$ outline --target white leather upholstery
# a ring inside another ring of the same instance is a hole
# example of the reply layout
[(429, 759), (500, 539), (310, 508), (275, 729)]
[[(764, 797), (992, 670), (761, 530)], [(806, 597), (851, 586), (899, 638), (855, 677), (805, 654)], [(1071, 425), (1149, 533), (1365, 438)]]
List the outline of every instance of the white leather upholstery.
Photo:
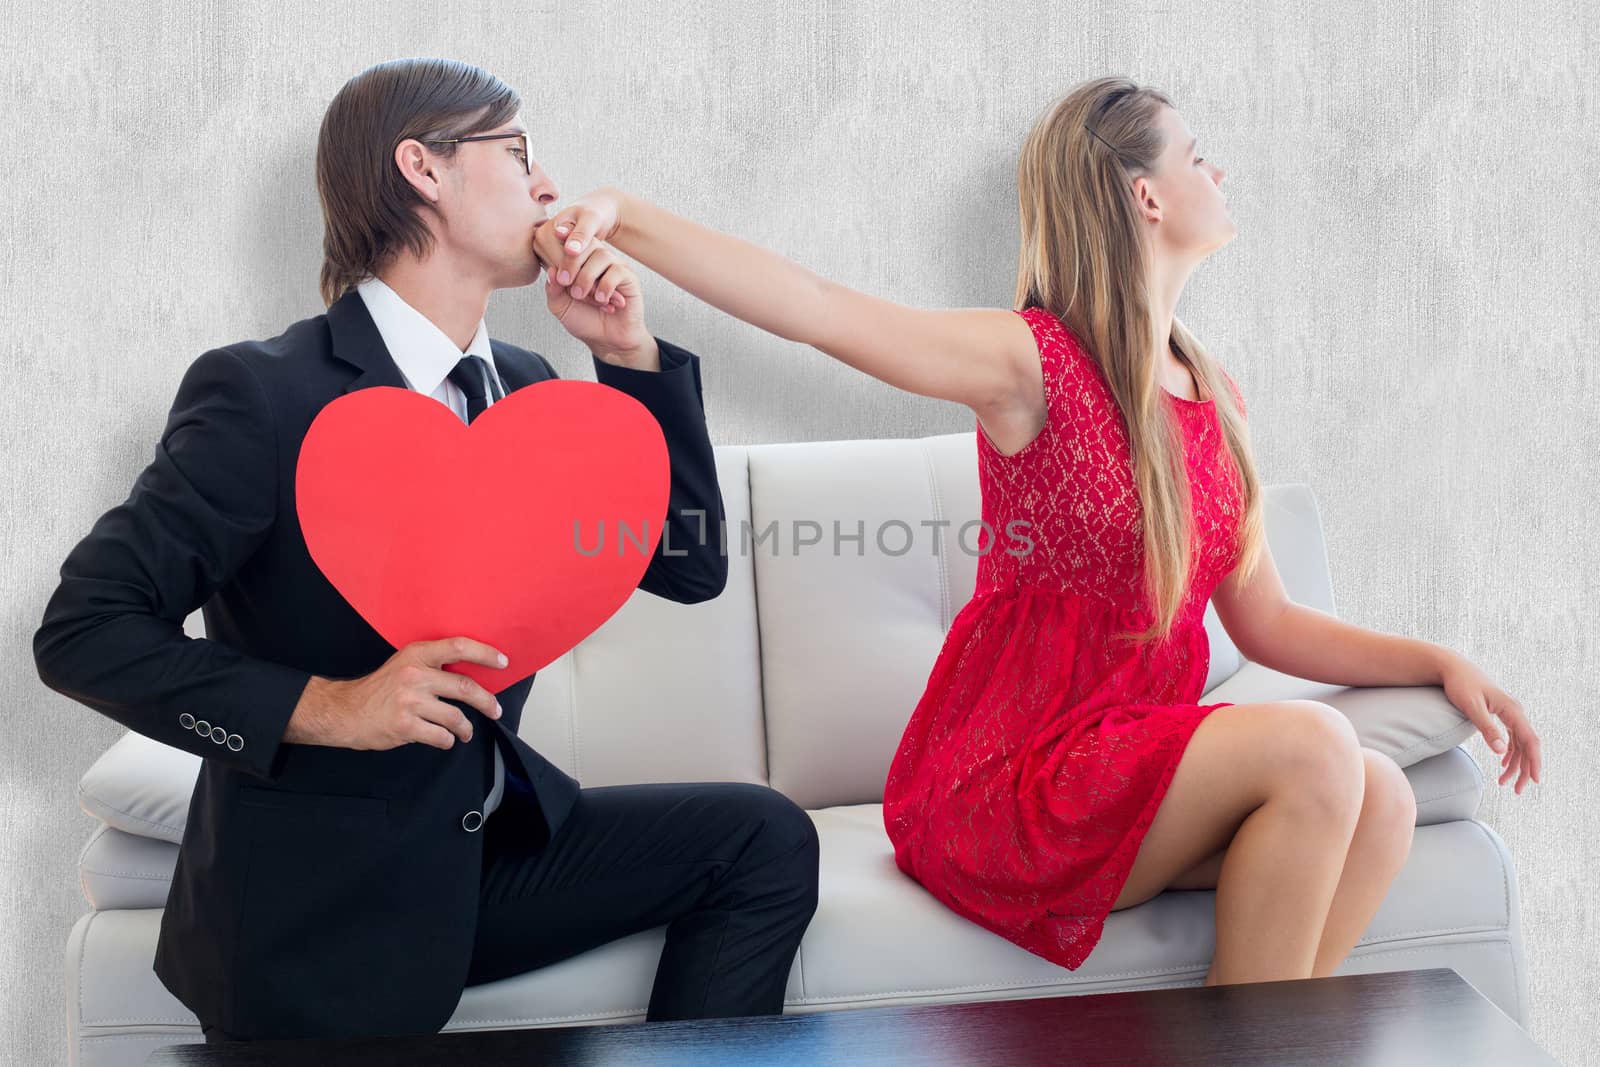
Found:
[[(972, 433), (919, 439), (718, 447), (717, 462), (728, 518), (729, 583), (721, 597), (701, 605), (677, 605), (640, 592), (577, 648), (539, 673), (524, 714), (521, 735), (587, 786), (654, 781), (737, 780), (772, 784), (812, 812), (822, 844), (821, 900), (790, 976), (788, 1011), (1200, 984), (1214, 944), (1213, 893), (1175, 890), (1109, 917), (1102, 942), (1076, 973), (1056, 967), (948, 911), (895, 867), (878, 806), (887, 765), (951, 620), (973, 589), (978, 558), (957, 541), (962, 526), (980, 513)], [(1213, 645), (1206, 699), (1239, 703), (1295, 698), (1324, 700), (1348, 714), (1363, 742), (1397, 758), (1418, 797), (1418, 826), (1410, 859), (1371, 927), (1341, 972), (1451, 966), (1518, 1022), (1526, 1018), (1526, 981), (1514, 868), (1500, 838), (1474, 818), (1484, 777), (1461, 744), (1476, 732), (1435, 687), (1349, 689), (1293, 678), (1242, 660), (1209, 607), (1205, 623)], [(73, 1065), (135, 1064), (159, 1044), (200, 1040), (196, 1022), (151, 971), (155, 937), (199, 759), (129, 733), (104, 754), (80, 783), (80, 803), (97, 821), (80, 858), (80, 878), (91, 908), (70, 933), (66, 990)], [(491, 1028), (642, 1019), (663, 930), (658, 928), (610, 943), (561, 963), (466, 991), (449, 1029)], [(1266, 492), (1268, 539), (1285, 585), (1293, 599), (1332, 613), (1333, 600), (1316, 501), (1305, 485), (1277, 485)], [(864, 534), (834, 549), (834, 521), (843, 535)]]
[[(897, 871), (876, 804), (832, 808), (815, 814), (824, 850), (819, 905), (790, 976), (786, 1011), (984, 999), (1202, 984), (1214, 947), (1213, 892), (1167, 892), (1140, 906), (1110, 914), (1102, 943), (1077, 972), (1066, 971), (956, 916)], [(1341, 973), (1449, 965), (1517, 1019), (1525, 1008), (1507, 938), (1517, 925), (1515, 886), (1510, 880), (1475, 881), (1508, 860), (1498, 837), (1476, 820), (1459, 820), (1418, 828), (1410, 862)], [(664, 928), (656, 928), (542, 969), (468, 989), (447, 1028), (473, 1029), (642, 1019)], [(74, 931), (84, 989), (84, 1026), (102, 1027), (133, 1018), (171, 1025), (188, 1013), (159, 983), (144, 980), (160, 909), (92, 911)]]
[[(973, 591), (977, 558), (959, 549), (934, 554), (934, 531), (922, 522), (954, 521), (939, 543), (954, 542), (962, 523), (979, 517), (975, 445), (970, 434), (918, 439), (751, 446), (751, 528), (761, 532), (776, 524), (775, 548), (751, 548), (760, 595), (761, 651), (771, 784), (806, 808), (880, 800), (890, 759), (911, 711), (923, 689), (949, 622)], [(861, 546), (845, 541), (834, 551), (835, 523), (840, 535), (862, 534)], [(807, 547), (798, 543), (820, 530), (821, 543)]]
[[(518, 735), (585, 786), (651, 782), (723, 780), (766, 783), (767, 744), (762, 713), (756, 593), (749, 559), (730, 554), (728, 581), (721, 595), (700, 605), (682, 605), (636, 590), (620, 610), (579, 646), (539, 672), (524, 709)], [(748, 514), (748, 468), (743, 449), (715, 449), (721, 493), (730, 523)]]
[[(84, 896), (91, 906), (100, 910), (123, 908), (159, 908), (164, 906), (178, 852), (176, 843), (131, 833), (102, 822), (91, 835), (79, 857), (79, 873)], [(1458, 746), (1403, 768), (1416, 796), (1417, 826), (1471, 818), (1481, 799), (1485, 782), (1477, 763)], [(157, 744), (133, 733), (122, 739), (127, 751), (120, 754), (125, 758)], [(182, 782), (194, 782), (193, 770), (183, 779), (174, 780), (175, 792), (186, 789)], [(880, 803), (851, 807), (881, 811)]]

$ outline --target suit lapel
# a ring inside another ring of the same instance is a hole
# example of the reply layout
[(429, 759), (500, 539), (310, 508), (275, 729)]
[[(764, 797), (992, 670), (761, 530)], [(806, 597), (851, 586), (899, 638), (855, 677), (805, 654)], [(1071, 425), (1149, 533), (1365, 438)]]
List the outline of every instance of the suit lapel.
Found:
[(355, 368), (360, 372), (341, 390), (346, 394), (358, 389), (383, 385), (406, 388), (405, 380), (387, 349), (360, 293), (353, 286), (329, 307), (326, 314), (332, 337), (332, 355)]
[(543, 363), (536, 358), (530, 359), (520, 350), (513, 349), (508, 345), (491, 339), (490, 344), (494, 357), (495, 367), (505, 388), (507, 397), (518, 389), (535, 382), (549, 380), (549, 375), (545, 373)]
[[(389, 352), (359, 292), (353, 287), (328, 308), (326, 314), (332, 337), (332, 355), (360, 372), (344, 386), (342, 392), (383, 385), (407, 388), (404, 378)], [(519, 388), (548, 378), (542, 363), (501, 342), (491, 339), (490, 344), (497, 372), (508, 396)]]
[(494, 368), (500, 379), (507, 397), (520, 388), (531, 383), (521, 364), (509, 357), (505, 347), (491, 339), (490, 345), (494, 358)]

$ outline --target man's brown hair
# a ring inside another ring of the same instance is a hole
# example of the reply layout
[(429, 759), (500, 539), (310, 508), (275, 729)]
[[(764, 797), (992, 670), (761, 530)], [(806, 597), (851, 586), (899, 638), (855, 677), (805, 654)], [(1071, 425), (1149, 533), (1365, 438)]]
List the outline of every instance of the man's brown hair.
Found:
[[(329, 104), (319, 131), (315, 170), (325, 227), (320, 287), (325, 306), (330, 306), (350, 288), (374, 274), (403, 247), (422, 257), (431, 249), (432, 237), (418, 211), (434, 209), (404, 178), (393, 160), (395, 148), (405, 139), (453, 138), (488, 131), (511, 120), (521, 108), (520, 96), (493, 74), (470, 64), (448, 59), (404, 58), (375, 64), (348, 80)], [(457, 144), (428, 145), (439, 156), (453, 158)]]

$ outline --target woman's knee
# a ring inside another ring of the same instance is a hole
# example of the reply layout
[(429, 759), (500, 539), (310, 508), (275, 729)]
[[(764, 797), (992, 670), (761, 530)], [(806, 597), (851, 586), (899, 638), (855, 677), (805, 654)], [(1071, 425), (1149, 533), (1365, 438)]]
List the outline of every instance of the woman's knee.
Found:
[(1381, 830), (1408, 844), (1414, 833), (1417, 814), (1415, 794), (1405, 773), (1390, 756), (1369, 747), (1363, 747), (1361, 751), (1364, 764), (1363, 822), (1370, 823), (1375, 830)]
[(1326, 703), (1310, 700), (1291, 700), (1275, 705), (1282, 726), (1279, 771), (1275, 794), (1289, 801), (1309, 805), (1331, 816), (1353, 822), (1362, 810), (1366, 773), (1364, 750), (1348, 717)]

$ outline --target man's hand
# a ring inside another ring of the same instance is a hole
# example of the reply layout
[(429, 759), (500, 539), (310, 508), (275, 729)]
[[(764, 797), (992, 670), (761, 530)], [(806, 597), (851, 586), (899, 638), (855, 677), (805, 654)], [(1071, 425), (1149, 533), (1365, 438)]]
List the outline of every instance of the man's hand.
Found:
[(463, 660), (491, 667), (503, 667), (500, 653), (488, 645), (463, 637), (411, 643), (400, 649), (375, 671), (358, 679), (336, 680), (313, 676), (289, 720), (283, 738), (284, 742), (369, 750), (386, 750), (417, 741), (443, 749), (452, 747), (458, 735), (464, 743), (472, 738), (472, 725), (463, 712), (440, 699), (445, 697), (468, 703), (495, 720), (502, 712), (494, 696), (468, 676), (439, 669), (446, 664)]
[(644, 322), (642, 294), (636, 274), (615, 250), (598, 240), (587, 240), (579, 253), (566, 252), (554, 221), (541, 224), (535, 231), (534, 251), (545, 267), (547, 306), (570, 334), (586, 344), (598, 359), (624, 366), (648, 370), (659, 370), (659, 349)]

